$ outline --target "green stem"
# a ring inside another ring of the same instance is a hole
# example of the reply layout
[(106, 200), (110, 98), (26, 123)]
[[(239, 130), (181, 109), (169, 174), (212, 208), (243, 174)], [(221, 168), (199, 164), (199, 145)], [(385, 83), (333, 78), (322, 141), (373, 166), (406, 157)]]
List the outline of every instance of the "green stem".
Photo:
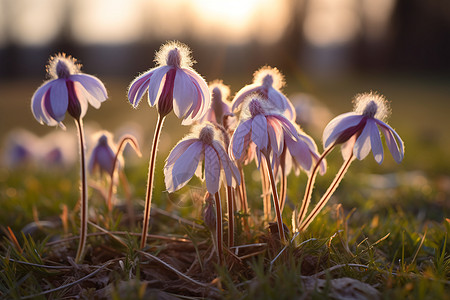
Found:
[(87, 186), (86, 166), (85, 151), (85, 142), (84, 135), (83, 124), (81, 119), (74, 119), (78, 129), (79, 138), (80, 154), (80, 162), (81, 184), (81, 194), (80, 217), (80, 236), (78, 248), (75, 261), (80, 264), (84, 257), (84, 253), (85, 249), (87, 234), (88, 203)]
[(276, 214), (276, 219), (278, 227), (280, 238), (283, 244), (287, 242), (286, 241), (284, 230), (283, 222), (280, 209), (279, 201), (276, 188), (276, 184), (274, 179), (273, 172), (271, 166), (269, 155), (267, 153), (263, 153), (264, 156), (266, 160), (266, 165), (269, 178), (272, 189), (273, 200)]
[(144, 213), (144, 218), (142, 231), (140, 249), (144, 248), (146, 244), (149, 223), (152, 198), (152, 194), (154, 178), (154, 171), (156, 158), (156, 154), (161, 131), (165, 118), (158, 115), (158, 119), (154, 135), (151, 153), (149, 165), (148, 179), (146, 197)]
[(344, 162), (339, 171), (336, 175), (328, 189), (308, 216), (303, 223), (300, 223), (299, 228), (300, 232), (305, 230), (323, 208), (334, 192), (343, 178), (349, 167), (354, 158), (352, 153), (349, 158)]

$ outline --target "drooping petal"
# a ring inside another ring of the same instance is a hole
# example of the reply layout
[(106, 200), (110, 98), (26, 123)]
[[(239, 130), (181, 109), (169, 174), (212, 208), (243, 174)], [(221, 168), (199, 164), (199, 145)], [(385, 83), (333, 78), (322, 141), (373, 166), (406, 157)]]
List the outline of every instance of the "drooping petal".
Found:
[(383, 148), (378, 128), (374, 120), (370, 118), (367, 122), (366, 126), (369, 127), (370, 131), (370, 136), (371, 146), (374, 157), (378, 164), (381, 164), (383, 160)]
[(176, 73), (173, 93), (174, 103), (173, 108), (175, 115), (179, 118), (184, 118), (192, 106), (197, 103), (197, 97), (198, 95), (195, 86), (192, 82), (187, 74), (185, 74), (183, 70), (177, 69)]
[(49, 95), (48, 102), (46, 98), (45, 106), (50, 116), (57, 121), (60, 122), (64, 119), (68, 106), (68, 93), (66, 85), (66, 79), (57, 79), (53, 81), (53, 82), (51, 87), (49, 91)]
[(241, 158), (242, 153), (244, 149), (245, 139), (245, 137), (249, 134), (252, 127), (252, 121), (250, 118), (249, 120), (243, 121), (240, 122), (232, 136), (230, 143), (230, 148), (229, 152), (231, 155), (233, 159), (237, 159)]
[(191, 145), (195, 142), (199, 140), (198, 139), (194, 139), (190, 138), (190, 139), (183, 140), (178, 143), (171, 151), (169, 155), (166, 160), (165, 167), (163, 168), (166, 168), (172, 166), (178, 159), (188, 148)]
[(97, 78), (93, 76), (86, 74), (75, 74), (70, 76), (71, 80), (79, 82), (86, 90), (92, 97), (88, 97), (87, 99), (92, 106), (96, 108), (100, 107), (101, 102), (104, 102), (107, 98), (107, 92), (105, 87), (103, 83)]
[(237, 168), (233, 162), (232, 163), (228, 155), (225, 150), (219, 142), (215, 141), (213, 141), (213, 147), (217, 153), (224, 171), (228, 187), (229, 186), (233, 186), (233, 178), (236, 180), (237, 184), (240, 184), (240, 177), (239, 172)]
[(283, 128), (283, 133), (290, 136), (292, 139), (296, 140), (298, 136), (297, 130), (293, 123), (288, 120), (288, 119), (281, 115), (274, 114), (267, 117), (276, 119)]
[(196, 105), (192, 105), (192, 112), (189, 112), (190, 118), (195, 121), (203, 117), (206, 112), (211, 106), (211, 94), (209, 90), (208, 86), (206, 82), (198, 73), (191, 69), (187, 68), (181, 69), (188, 74), (197, 91), (198, 96)]
[(47, 117), (43, 110), (43, 103), (45, 95), (48, 91), (52, 84), (52, 80), (44, 83), (41, 87), (39, 87), (33, 95), (32, 97), (31, 106), (32, 112), (36, 120), (42, 124), (44, 122), (50, 126), (57, 125), (56, 121), (52, 119)]
[(268, 90), (268, 100), (278, 108), (283, 111), (283, 112), (287, 119), (292, 120), (290, 121), (295, 120), (296, 116), (295, 108), (294, 108), (292, 104), (289, 100), (284, 94), (277, 90), (272, 87), (271, 86)]
[(285, 142), (293, 159), (306, 171), (310, 171), (310, 170), (312, 166), (312, 160), (310, 148), (308, 146), (303, 140), (299, 140), (295, 141), (293, 139), (286, 137)]
[(403, 160), (404, 156), (404, 144), (402, 140), (395, 130), (387, 124), (379, 120), (375, 120), (380, 126), (381, 130), (382, 130), (385, 137), (386, 143), (394, 159), (397, 163), (399, 163)]
[(219, 188), (221, 167), (217, 152), (214, 149), (214, 148), (208, 145), (205, 145), (205, 180), (207, 189), (209, 193), (214, 194), (218, 191)]
[(267, 124), (268, 122), (267, 130), (272, 150), (276, 155), (277, 156), (281, 155), (281, 154), (283, 150), (283, 130), (280, 124), (273, 118), (267, 117)]
[(231, 108), (232, 112), (236, 112), (244, 100), (251, 94), (257, 92), (259, 86), (255, 84), (251, 84), (244, 87), (237, 93), (232, 101), (232, 106)]
[(259, 151), (267, 150), (268, 142), (267, 121), (265, 116), (261, 114), (254, 116), (252, 123), (252, 129), (251, 138), (252, 140), (256, 145), (259, 149)]
[(365, 126), (361, 134), (357, 139), (353, 149), (353, 153), (357, 159), (361, 160), (363, 159), (367, 156), (371, 149), (370, 136), (371, 131), (369, 126)]
[(341, 153), (343, 157), (344, 160), (348, 160), (353, 153), (354, 148), (356, 140), (356, 135), (354, 135), (349, 139), (348, 138), (347, 142), (343, 143), (341, 147)]
[(348, 112), (350, 113), (345, 113), (338, 116), (329, 122), (324, 130), (323, 135), (323, 141), (325, 149), (329, 147), (332, 143), (336, 141), (341, 133), (350, 127), (355, 126), (360, 122), (363, 117), (352, 112)]
[(197, 141), (188, 147), (184, 153), (182, 153), (173, 165), (173, 167), (169, 167), (164, 169), (166, 189), (170, 192), (173, 192), (183, 187), (191, 179), (194, 174), (196, 170), (203, 153), (203, 142)]
[[(79, 103), (81, 108), (81, 113), (80, 118), (84, 117), (87, 111), (88, 105), (88, 99), (92, 97), (79, 82), (73, 82), (73, 85), (75, 96)], [(70, 97), (70, 93), (69, 92), (69, 97)], [(70, 102), (70, 98), (69, 99)]]
[(153, 72), (153, 70), (149, 70), (151, 71), (146, 72), (135, 79), (134, 79), (130, 85), (128, 92), (128, 97), (129, 101), (132, 105), (132, 106), (136, 108), (140, 102), (144, 94), (148, 89), (150, 80), (152, 76)]
[(149, 104), (150, 106), (154, 106), (161, 92), (163, 84), (164, 84), (163, 79), (166, 74), (172, 67), (170, 66), (161, 66), (161, 67), (154, 69), (152, 77), (151, 77), (148, 89), (148, 96)]

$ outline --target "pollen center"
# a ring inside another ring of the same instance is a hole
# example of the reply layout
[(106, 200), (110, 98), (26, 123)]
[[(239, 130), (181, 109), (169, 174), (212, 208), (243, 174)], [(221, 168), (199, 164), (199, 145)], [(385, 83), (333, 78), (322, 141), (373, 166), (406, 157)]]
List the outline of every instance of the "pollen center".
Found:
[(252, 117), (256, 117), (255, 116), (260, 114), (264, 114), (265, 111), (264, 110), (261, 104), (258, 100), (253, 99), (249, 104), (249, 110)]
[(180, 52), (178, 48), (173, 48), (175, 49), (170, 50), (167, 56), (166, 63), (171, 66), (180, 67), (181, 65), (181, 57)]
[(376, 101), (371, 100), (366, 106), (362, 114), (365, 116), (372, 118), (376, 115), (378, 109), (378, 105), (374, 102)]
[(204, 144), (211, 145), (214, 139), (214, 133), (213, 129), (209, 126), (206, 126), (201, 129), (199, 136), (200, 142), (201, 140)]

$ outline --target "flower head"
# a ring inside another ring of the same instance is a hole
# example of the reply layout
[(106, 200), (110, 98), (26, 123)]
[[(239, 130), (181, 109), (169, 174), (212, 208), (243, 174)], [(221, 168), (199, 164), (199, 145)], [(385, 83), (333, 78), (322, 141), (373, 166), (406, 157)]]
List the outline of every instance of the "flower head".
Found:
[(283, 75), (281, 73), (277, 68), (273, 68), (268, 66), (265, 66), (254, 72), (253, 83), (242, 88), (235, 96), (232, 102), (232, 110), (233, 112), (237, 111), (247, 97), (252, 94), (257, 93), (261, 95), (261, 97), (283, 112), (289, 120), (295, 120), (296, 115), (295, 110), (292, 104), (284, 94), (280, 90), (285, 84)]
[(31, 107), (33, 114), (37, 121), (52, 126), (59, 124), (61, 127), (67, 111), (73, 117), (78, 120), (84, 117), (89, 103), (96, 108), (100, 107), (101, 103), (107, 99), (107, 92), (103, 84), (100, 80), (93, 76), (81, 73), (81, 65), (73, 58), (62, 53), (54, 56), (50, 58), (47, 68), (47, 72), (50, 79), (37, 89), (32, 98)]
[(200, 123), (205, 122), (205, 121), (219, 124), (223, 124), (224, 117), (231, 114), (231, 110), (230, 105), (227, 99), (229, 97), (230, 91), (228, 86), (224, 85), (222, 81), (213, 81), (209, 86), (210, 91), (212, 96), (211, 101), (211, 105), (204, 116), (204, 117), (200, 119)]
[(357, 95), (354, 102), (355, 106), (354, 111), (340, 115), (333, 119), (326, 127), (323, 134), (323, 140), (325, 148), (338, 144), (343, 144), (342, 149), (343, 158), (348, 158), (352, 154), (360, 160), (364, 159), (368, 154), (372, 150), (375, 159), (380, 165), (383, 160), (383, 149), (379, 129), (383, 132), (388, 147), (395, 161), (399, 163), (403, 160), (404, 154), (404, 144), (399, 135), (388, 124), (383, 121), (387, 116), (389, 112), (389, 108), (387, 102), (383, 96), (373, 92), (362, 94)]
[(173, 110), (178, 118), (183, 118), (183, 124), (187, 125), (203, 117), (210, 105), (211, 100), (207, 84), (201, 76), (191, 68), (193, 61), (190, 56), (191, 51), (187, 46), (179, 42), (168, 42), (162, 46), (160, 50), (156, 53), (156, 59), (157, 67), (153, 68), (134, 79), (129, 88), (128, 93), (128, 98), (133, 107), (137, 107), (145, 92), (148, 91), (148, 101), (150, 106), (157, 105), (158, 111), (161, 116), (165, 116)]
[[(293, 124), (268, 103), (256, 94), (249, 97), (241, 115), (243, 117), (237, 127), (231, 139), (229, 151), (231, 157), (236, 160), (247, 161), (249, 156), (254, 155), (250, 151), (254, 149), (258, 159), (257, 162), (259, 166), (261, 151), (265, 154), (273, 153), (274, 157), (279, 157), (283, 151), (284, 143), (284, 138), (287, 134), (297, 141), (297, 131)], [(255, 148), (251, 148), (254, 143)]]
[[(286, 176), (290, 173), (292, 169), (294, 170), (296, 175), (299, 175), (300, 170), (302, 169), (308, 173), (310, 173), (313, 167), (320, 157), (317, 146), (313, 139), (297, 127), (297, 134), (295, 139), (290, 135), (284, 135), (284, 142), (285, 146), (284, 150), (285, 154), (274, 160), (275, 170), (278, 171), (279, 167), (283, 164), (285, 168)], [(320, 164), (320, 174), (323, 175), (326, 171), (326, 161), (322, 160)]]
[[(116, 152), (116, 147), (112, 141), (112, 135), (108, 132), (103, 131), (98, 134), (97, 144), (93, 149), (91, 153), (88, 165), (88, 169), (90, 173), (94, 173), (94, 172), (99, 170), (100, 174), (104, 173), (104, 172), (110, 176), (114, 173), (114, 163)], [(123, 161), (119, 156), (119, 166), (123, 166)]]
[(225, 151), (223, 143), (220, 139), (221, 134), (216, 132), (212, 124), (207, 123), (194, 129), (194, 133), (180, 141), (172, 150), (167, 159), (164, 169), (166, 187), (169, 192), (173, 192), (183, 187), (191, 179), (194, 174), (202, 178), (200, 164), (204, 159), (204, 177), (208, 192), (214, 195), (219, 189), (222, 170), (225, 175), (226, 182), (228, 186), (233, 186), (240, 183), (240, 178), (238, 169), (230, 159)]

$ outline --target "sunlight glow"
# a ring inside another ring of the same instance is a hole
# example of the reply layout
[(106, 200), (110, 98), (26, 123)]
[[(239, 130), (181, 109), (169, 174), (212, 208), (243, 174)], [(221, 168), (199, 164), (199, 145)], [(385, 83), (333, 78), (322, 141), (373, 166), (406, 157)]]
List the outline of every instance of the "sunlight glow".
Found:
[(76, 38), (83, 43), (100, 44), (119, 44), (133, 42), (139, 39), (142, 35), (142, 31), (141, 0), (78, 0), (73, 2), (74, 9), (73, 12), (73, 33)]

